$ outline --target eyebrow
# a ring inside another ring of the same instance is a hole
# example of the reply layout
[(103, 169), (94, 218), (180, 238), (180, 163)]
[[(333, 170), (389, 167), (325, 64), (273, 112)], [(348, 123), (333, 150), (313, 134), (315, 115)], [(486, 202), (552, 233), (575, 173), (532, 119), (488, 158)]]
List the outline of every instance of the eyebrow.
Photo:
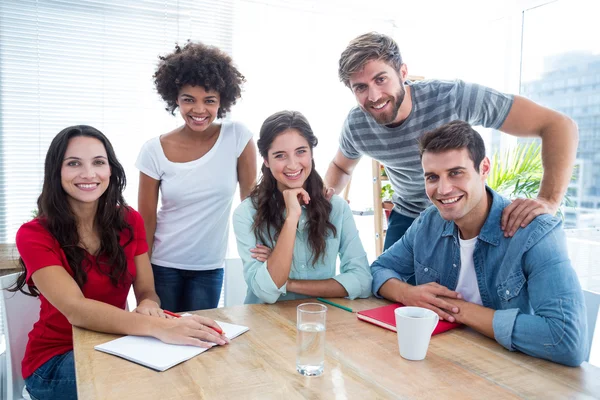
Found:
[[(195, 97), (189, 94), (184, 93), (180, 95), (182, 96), (180, 97), (188, 97), (194, 99), (195, 99)], [(212, 99), (212, 98), (216, 99), (217, 96), (215, 95), (209, 95), (204, 98), (206, 99)]]
[[(71, 156), (69, 157), (65, 157), (63, 161), (68, 160), (81, 160), (81, 158), (79, 157)], [(107, 159), (107, 157), (100, 155), (93, 157), (93, 159)]]
[[(383, 75), (386, 75), (387, 73), (386, 71), (382, 71), (378, 73), (370, 80), (374, 80)], [(353, 90), (354, 89), (359, 86), (364, 85), (365, 85), (364, 83), (360, 82), (357, 83), (352, 85)]]
[[(460, 166), (455, 166), (457, 167), (453, 167), (446, 170), (446, 172), (449, 172), (461, 170), (465, 170), (467, 168)], [(426, 177), (431, 175), (435, 175), (435, 173), (431, 172), (425, 172), (424, 175)]]
[[(281, 151), (276, 151), (270, 154), (274, 155), (283, 154), (287, 152), (283, 150), (279, 150)], [(296, 147), (295, 151), (302, 149), (308, 149), (308, 146), (301, 146), (297, 148)]]
[(379, 77), (383, 75), (385, 75), (388, 73), (385, 71), (381, 71), (383, 72), (380, 72), (377, 74), (372, 78), (373, 80), (378, 78)]

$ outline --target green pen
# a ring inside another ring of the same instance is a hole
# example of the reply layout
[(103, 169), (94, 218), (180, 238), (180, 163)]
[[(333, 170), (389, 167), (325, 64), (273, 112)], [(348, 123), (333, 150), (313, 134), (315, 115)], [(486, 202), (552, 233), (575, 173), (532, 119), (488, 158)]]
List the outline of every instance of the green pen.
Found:
[(333, 302), (322, 298), (317, 298), (317, 300), (338, 308), (345, 310), (349, 312), (353, 312), (354, 311), (350, 308)]

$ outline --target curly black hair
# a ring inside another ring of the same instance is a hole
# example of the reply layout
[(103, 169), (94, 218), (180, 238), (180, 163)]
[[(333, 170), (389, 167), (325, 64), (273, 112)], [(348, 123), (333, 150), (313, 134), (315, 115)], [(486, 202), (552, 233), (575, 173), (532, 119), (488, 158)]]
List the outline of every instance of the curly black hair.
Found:
[(153, 76), (155, 85), (158, 93), (167, 104), (166, 110), (174, 115), (177, 108), (177, 98), (182, 87), (186, 85), (201, 86), (208, 90), (218, 91), (220, 95), (220, 106), (216, 118), (223, 118), (241, 96), (241, 85), (245, 82), (245, 78), (233, 64), (231, 57), (216, 47), (197, 42), (188, 41), (182, 49), (177, 43), (173, 52), (165, 56), (159, 56), (160, 61), (157, 70)]

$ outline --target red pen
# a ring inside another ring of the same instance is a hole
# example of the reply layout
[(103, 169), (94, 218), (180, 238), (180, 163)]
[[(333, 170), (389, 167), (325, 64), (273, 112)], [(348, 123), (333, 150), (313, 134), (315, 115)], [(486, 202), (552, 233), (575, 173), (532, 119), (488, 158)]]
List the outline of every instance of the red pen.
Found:
[[(180, 318), (182, 316), (178, 314), (167, 310), (163, 310), (164, 313), (171, 316), (176, 318)], [(222, 335), (223, 333), (223, 331), (214, 327), (210, 326), (210, 328), (214, 330), (218, 333)]]

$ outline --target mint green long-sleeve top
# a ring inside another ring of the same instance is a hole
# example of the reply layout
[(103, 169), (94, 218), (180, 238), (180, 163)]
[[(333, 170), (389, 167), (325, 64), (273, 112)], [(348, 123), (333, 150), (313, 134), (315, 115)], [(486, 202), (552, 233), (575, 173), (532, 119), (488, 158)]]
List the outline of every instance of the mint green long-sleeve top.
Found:
[[(340, 196), (333, 196), (331, 200), (333, 206), (329, 220), (337, 229), (336, 236), (328, 233), (324, 257), (312, 263), (312, 254), (308, 241), (308, 232), (306, 224), (307, 214), (303, 208), (297, 230), (289, 279), (304, 280), (322, 280), (332, 278), (339, 282), (346, 290), (350, 299), (369, 297), (372, 279), (366, 254), (361, 242), (350, 207)], [(238, 251), (243, 263), (244, 277), (248, 286), (245, 304), (262, 303), (274, 303), (281, 300), (293, 300), (309, 297), (296, 293), (286, 291), (286, 284), (279, 287), (274, 283), (267, 269), (268, 260), (262, 263), (251, 257), (250, 249), (254, 248), (258, 243), (252, 228), (256, 211), (250, 199), (246, 199), (236, 209), (233, 216), (233, 225), (237, 241)], [(340, 272), (336, 274), (336, 263), (338, 255), (340, 260)], [(274, 249), (275, 243), (261, 243)]]

